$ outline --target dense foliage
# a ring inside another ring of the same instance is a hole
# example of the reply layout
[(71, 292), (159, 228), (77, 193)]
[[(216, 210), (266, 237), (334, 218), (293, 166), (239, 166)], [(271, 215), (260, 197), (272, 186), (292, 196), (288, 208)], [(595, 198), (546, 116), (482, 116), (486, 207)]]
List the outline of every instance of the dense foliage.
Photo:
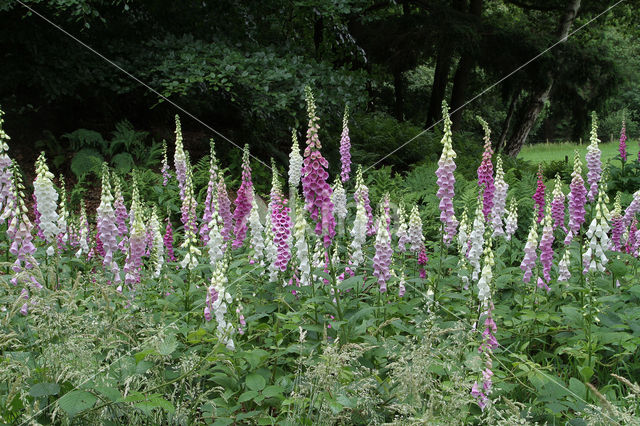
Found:
[[(245, 149), (235, 177), (218, 162), (212, 142), (210, 154), (192, 167), (177, 117), (173, 168), (165, 145), (159, 150), (160, 169), (145, 168), (137, 154), (123, 149), (136, 169), (122, 166), (117, 145), (104, 152), (100, 135), (94, 134), (91, 155), (107, 160), (98, 169), (72, 167), (80, 176), (99, 177), (101, 197), (94, 216), (70, 202), (69, 194), (89, 195), (52, 176), (44, 152), (37, 161), (32, 195), (8, 149), (9, 135), (0, 131), (0, 199), (3, 231), (0, 288), (0, 420), (7, 423), (174, 424), (517, 424), (566, 422), (633, 424), (637, 423), (640, 328), (638, 270), (640, 194), (608, 193), (638, 176), (638, 158), (601, 165), (595, 116), (584, 170), (577, 154), (570, 174), (552, 181), (525, 164), (494, 157), (486, 121), (484, 153), (464, 153), (464, 143), (453, 138), (446, 108), (440, 162), (420, 165), (403, 175), (392, 175), (389, 168), (367, 170), (349, 163), (349, 121), (346, 113), (341, 141), (342, 171), (331, 188), (319, 132), (315, 98), (306, 90), (309, 124), (303, 156), (295, 134), (286, 177), (273, 162), (271, 184), (253, 170), (260, 164)], [(124, 139), (133, 130), (121, 124), (113, 140)], [(70, 140), (90, 136), (72, 133)]]

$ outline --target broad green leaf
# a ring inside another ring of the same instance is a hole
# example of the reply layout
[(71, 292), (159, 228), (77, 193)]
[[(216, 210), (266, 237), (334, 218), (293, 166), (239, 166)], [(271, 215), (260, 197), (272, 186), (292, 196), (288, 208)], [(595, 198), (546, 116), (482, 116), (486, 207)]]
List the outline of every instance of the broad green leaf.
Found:
[(259, 391), (265, 388), (266, 384), (266, 381), (263, 376), (260, 375), (255, 373), (251, 373), (253, 374), (248, 375), (246, 379), (246, 385), (248, 389), (253, 390)]
[(60, 390), (60, 386), (56, 383), (38, 383), (30, 387), (29, 394), (34, 397), (39, 397), (53, 395), (57, 395)]
[(79, 413), (88, 409), (92, 408), (97, 400), (96, 396), (86, 391), (76, 390), (63, 395), (58, 401), (58, 406), (71, 417), (75, 416)]

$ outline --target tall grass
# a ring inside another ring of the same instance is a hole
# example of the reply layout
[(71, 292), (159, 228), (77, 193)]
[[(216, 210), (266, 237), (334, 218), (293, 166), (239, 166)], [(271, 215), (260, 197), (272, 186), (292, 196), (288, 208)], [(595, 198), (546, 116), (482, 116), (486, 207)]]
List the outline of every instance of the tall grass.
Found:
[[(547, 144), (545, 143), (525, 146), (521, 151), (518, 158), (531, 162), (535, 164), (542, 162), (563, 161), (567, 156), (569, 162), (573, 163), (574, 150), (578, 150), (583, 159), (589, 144), (587, 140), (581, 144), (568, 142)], [(605, 162), (608, 160), (613, 159), (619, 156), (618, 147), (618, 141), (607, 143), (601, 143), (599, 146), (602, 152), (602, 161)], [(633, 158), (637, 158), (639, 148), (638, 141), (627, 140), (628, 161)]]

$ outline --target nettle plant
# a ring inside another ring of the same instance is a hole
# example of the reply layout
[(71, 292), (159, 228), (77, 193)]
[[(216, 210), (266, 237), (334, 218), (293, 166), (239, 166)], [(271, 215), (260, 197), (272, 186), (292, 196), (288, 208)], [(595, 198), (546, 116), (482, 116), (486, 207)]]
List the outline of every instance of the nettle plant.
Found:
[[(493, 152), (489, 127), (484, 120), (484, 154), (478, 159), (477, 182), (456, 178), (456, 155), (446, 103), (441, 157), (436, 167), (418, 168), (401, 181), (351, 165), (348, 109), (340, 138), (341, 169), (332, 185), (318, 133), (319, 125), (313, 93), (307, 87), (308, 127), (303, 154), (294, 129), (288, 174), (281, 177), (274, 162), (270, 194), (257, 194), (248, 145), (243, 149), (241, 175), (230, 180), (216, 158), (213, 142), (208, 160), (198, 162), (195, 170), (184, 147), (178, 116), (172, 168), (164, 144), (160, 172), (136, 171), (125, 181), (105, 164), (101, 166), (101, 198), (95, 214), (69, 211), (66, 185), (49, 171), (44, 152), (37, 160), (33, 194), (29, 196), (18, 166), (8, 155), (8, 135), (0, 131), (0, 217), (7, 236), (0, 245), (4, 258), (0, 280), (0, 421), (11, 423), (192, 424), (441, 424), (554, 422), (580, 418), (587, 422), (634, 422), (639, 387), (624, 377), (637, 377), (638, 332), (640, 287), (636, 284), (640, 236), (636, 217), (640, 207), (640, 191), (624, 210), (619, 196), (611, 207), (600, 159), (595, 116), (587, 159), (586, 188), (581, 160), (577, 153), (568, 196), (559, 176), (549, 196), (542, 172), (517, 180)], [(151, 198), (139, 188), (154, 188)]]

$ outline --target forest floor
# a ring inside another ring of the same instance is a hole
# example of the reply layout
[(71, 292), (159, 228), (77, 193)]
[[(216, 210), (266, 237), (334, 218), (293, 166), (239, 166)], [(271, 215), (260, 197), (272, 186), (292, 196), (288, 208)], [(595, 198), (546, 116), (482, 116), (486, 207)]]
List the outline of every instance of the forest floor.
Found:
[[(578, 150), (583, 159), (589, 143), (584, 143), (580, 145), (575, 143), (565, 142), (563, 143), (556, 143), (548, 144), (544, 143), (524, 146), (518, 157), (521, 159), (529, 161), (535, 164), (540, 162), (563, 161), (567, 159), (569, 163), (573, 164), (574, 150)], [(599, 146), (602, 152), (602, 161), (605, 162), (610, 159), (613, 159), (619, 155), (618, 148), (618, 141), (610, 143), (600, 143)], [(628, 155), (627, 162), (637, 157), (639, 148), (637, 141), (627, 140), (627, 149)]]

